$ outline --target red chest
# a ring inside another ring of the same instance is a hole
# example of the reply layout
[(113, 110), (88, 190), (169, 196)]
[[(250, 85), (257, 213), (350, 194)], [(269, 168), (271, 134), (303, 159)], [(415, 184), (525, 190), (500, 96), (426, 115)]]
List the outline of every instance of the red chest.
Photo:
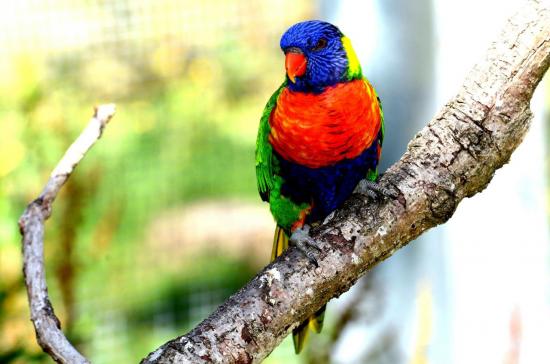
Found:
[(277, 152), (284, 158), (292, 162), (312, 168), (317, 168), (334, 164), (344, 159), (350, 159), (357, 156), (373, 143), (378, 133), (381, 119), (379, 103), (372, 87), (368, 82), (361, 80), (356, 80), (349, 82), (341, 83), (326, 89), (322, 94), (316, 94), (293, 92), (286, 88), (281, 92), (270, 118), (271, 131), (269, 141)]

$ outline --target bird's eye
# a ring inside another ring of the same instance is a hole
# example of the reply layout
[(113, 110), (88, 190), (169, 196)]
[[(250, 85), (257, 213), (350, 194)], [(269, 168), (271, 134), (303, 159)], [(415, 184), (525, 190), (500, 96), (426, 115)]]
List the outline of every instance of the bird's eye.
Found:
[(322, 49), (326, 47), (327, 45), (327, 39), (325, 38), (321, 38), (317, 41), (316, 45), (311, 48), (312, 51), (317, 51)]

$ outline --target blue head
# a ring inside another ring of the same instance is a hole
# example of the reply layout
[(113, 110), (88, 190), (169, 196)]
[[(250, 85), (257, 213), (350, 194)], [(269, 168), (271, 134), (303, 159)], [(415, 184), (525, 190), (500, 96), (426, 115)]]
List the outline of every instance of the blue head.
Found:
[(359, 63), (349, 40), (337, 27), (325, 21), (313, 20), (295, 24), (286, 31), (281, 38), (280, 45), (286, 56), (285, 63), (289, 88), (294, 91), (313, 92), (322, 92), (325, 87), (341, 82), (362, 77)]

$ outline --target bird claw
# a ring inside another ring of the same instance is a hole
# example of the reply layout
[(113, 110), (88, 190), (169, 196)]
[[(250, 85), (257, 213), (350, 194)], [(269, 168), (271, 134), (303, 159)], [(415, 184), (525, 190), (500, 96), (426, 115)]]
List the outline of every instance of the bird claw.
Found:
[(397, 198), (398, 194), (395, 190), (384, 187), (377, 183), (377, 182), (366, 179), (362, 179), (358, 184), (354, 192), (369, 196), (373, 199), (377, 199), (380, 195), (385, 198)]
[(322, 250), (318, 243), (309, 235), (310, 225), (304, 225), (304, 226), (295, 230), (292, 233), (289, 240), (291, 244), (295, 245), (302, 254), (316, 267), (318, 267), (317, 261), (312, 250), (316, 250), (319, 252)]

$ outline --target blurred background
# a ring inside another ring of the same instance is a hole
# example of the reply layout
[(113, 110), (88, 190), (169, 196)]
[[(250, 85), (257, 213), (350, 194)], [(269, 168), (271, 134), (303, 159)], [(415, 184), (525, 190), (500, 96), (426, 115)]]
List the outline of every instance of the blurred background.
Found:
[[(104, 102), (117, 102), (118, 112), (103, 137), (77, 169), (56, 202), (46, 230), (46, 253), (49, 293), (69, 339), (95, 364), (136, 362), (165, 341), (190, 330), (268, 262), (274, 225), (267, 204), (260, 203), (255, 184), (254, 151), (258, 121), (267, 99), (284, 79), (284, 59), (278, 45), (280, 35), (295, 22), (316, 17), (336, 23), (352, 40), (366, 74), (377, 89), (385, 108), (387, 134), (382, 170), (400, 157), (410, 139), (458, 89), (469, 68), (477, 61), (522, 0), (499, 1), (311, 0), (260, 1), (182, 0), (87, 1), (61, 0), (0, 0), (0, 363), (50, 363), (35, 342), (21, 272), (20, 238), (16, 222), (27, 203), (37, 196), (54, 166), (92, 114), (92, 106)], [(306, 352), (295, 357), (288, 337), (264, 363), (542, 363), (550, 358), (550, 270), (547, 201), (547, 129), (549, 97), (547, 76), (533, 99), (534, 123), (524, 143), (483, 193), (462, 203), (449, 223), (427, 233), (367, 274), (350, 292), (329, 303), (324, 333), (312, 336)]]

